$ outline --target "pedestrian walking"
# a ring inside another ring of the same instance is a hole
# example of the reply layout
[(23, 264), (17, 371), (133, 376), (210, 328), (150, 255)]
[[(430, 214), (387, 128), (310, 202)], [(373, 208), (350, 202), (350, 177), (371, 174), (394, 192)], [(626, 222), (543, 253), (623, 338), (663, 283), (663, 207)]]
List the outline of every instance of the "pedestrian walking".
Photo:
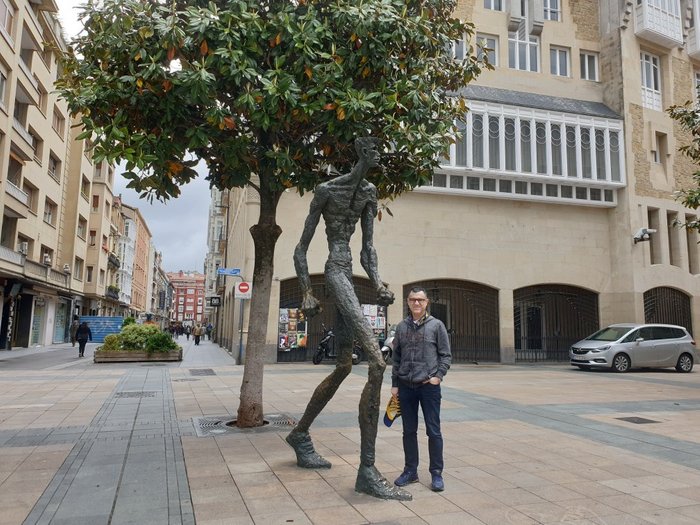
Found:
[(84, 321), (79, 326), (76, 333), (76, 338), (79, 345), (79, 357), (84, 357), (84, 353), (86, 344), (88, 340), (92, 341), (92, 334), (91, 330), (88, 325), (88, 323)]
[(415, 286), (408, 294), (408, 304), (410, 315), (397, 326), (394, 343), (392, 377), (392, 396), (398, 397), (403, 421), (403, 443), (405, 463), (403, 472), (393, 483), (401, 487), (418, 481), (419, 448), (417, 439), (418, 421), (418, 406), (422, 409), (428, 438), (429, 470), (432, 478), (430, 488), (434, 491), (444, 491), (443, 468), (443, 441), (440, 425), (441, 383), (451, 364), (451, 353), (448, 333), (442, 322), (428, 314), (429, 299), (424, 288)]
[(72, 323), (71, 323), (69, 331), (70, 335), (70, 340), (72, 344), (73, 347), (75, 347), (76, 340), (77, 340), (76, 336), (79, 325), (79, 317), (76, 315), (74, 315)]
[(206, 336), (208, 340), (211, 340), (212, 338), (213, 327), (212, 323), (208, 323), (208, 324), (206, 327)]
[(200, 343), (200, 340), (204, 330), (201, 324), (197, 324), (193, 329), (194, 343), (197, 347)]
[(186, 325), (185, 332), (187, 340), (189, 340), (191, 332), (191, 329), (189, 325), (187, 327)]

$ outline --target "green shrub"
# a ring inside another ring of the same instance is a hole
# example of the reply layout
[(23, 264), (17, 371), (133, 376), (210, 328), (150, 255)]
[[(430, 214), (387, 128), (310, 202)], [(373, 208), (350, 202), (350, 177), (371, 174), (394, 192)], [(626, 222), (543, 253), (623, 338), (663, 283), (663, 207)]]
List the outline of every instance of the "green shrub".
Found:
[(122, 325), (122, 329), (125, 327), (136, 323), (136, 319), (133, 317), (127, 317), (123, 319)]
[(149, 337), (161, 331), (156, 325), (129, 324), (123, 328), (119, 335), (122, 348), (128, 350), (142, 351), (146, 349), (146, 344)]
[(171, 350), (176, 350), (179, 348), (177, 344), (170, 335), (162, 331), (158, 332), (148, 336), (145, 348), (148, 353), (159, 352), (164, 352), (166, 353)]
[(105, 337), (104, 342), (99, 348), (99, 350), (110, 352), (108, 351), (117, 351), (121, 348), (120, 337), (116, 334), (110, 334)]

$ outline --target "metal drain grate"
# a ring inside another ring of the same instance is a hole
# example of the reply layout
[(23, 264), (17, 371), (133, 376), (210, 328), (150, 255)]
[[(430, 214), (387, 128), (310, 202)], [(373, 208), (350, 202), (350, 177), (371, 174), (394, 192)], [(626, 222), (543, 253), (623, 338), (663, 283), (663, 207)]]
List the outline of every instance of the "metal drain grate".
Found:
[(209, 369), (191, 369), (189, 370), (191, 375), (196, 376), (212, 376), (216, 375), (216, 374), (213, 369), (207, 368)]
[(236, 419), (231, 416), (225, 416), (217, 417), (213, 416), (205, 417), (195, 417), (191, 419), (198, 437), (206, 437), (234, 433), (254, 433), (276, 431), (293, 428), (297, 422), (294, 418), (286, 414), (267, 414), (263, 416), (265, 424), (261, 427), (243, 429), (231, 425)]
[(174, 379), (171, 381), (176, 382), (187, 382), (200, 381), (200, 379), (192, 378), (185, 378), (181, 379)]
[(121, 398), (151, 398), (156, 397), (157, 392), (149, 391), (128, 391), (124, 392), (117, 392), (114, 397)]
[(616, 418), (616, 419), (636, 424), (641, 424), (660, 423), (660, 421), (657, 421), (644, 418), (640, 417), (623, 417), (619, 418)]

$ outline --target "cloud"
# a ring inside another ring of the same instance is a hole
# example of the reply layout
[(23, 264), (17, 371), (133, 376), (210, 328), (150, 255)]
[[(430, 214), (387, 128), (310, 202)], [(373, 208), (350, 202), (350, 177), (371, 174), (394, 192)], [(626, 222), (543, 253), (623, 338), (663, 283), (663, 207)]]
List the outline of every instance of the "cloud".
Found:
[(182, 193), (177, 199), (170, 199), (164, 203), (155, 200), (151, 204), (145, 199), (140, 198), (138, 193), (126, 187), (127, 180), (119, 174), (115, 178), (114, 195), (121, 194), (124, 203), (139, 209), (147, 224), (157, 250), (163, 253), (162, 267), (165, 271), (194, 270), (203, 272), (204, 259), (207, 252), (206, 240), (210, 197), (209, 183), (204, 178), (203, 172), (206, 168), (198, 167), (199, 177), (189, 184), (181, 187)]

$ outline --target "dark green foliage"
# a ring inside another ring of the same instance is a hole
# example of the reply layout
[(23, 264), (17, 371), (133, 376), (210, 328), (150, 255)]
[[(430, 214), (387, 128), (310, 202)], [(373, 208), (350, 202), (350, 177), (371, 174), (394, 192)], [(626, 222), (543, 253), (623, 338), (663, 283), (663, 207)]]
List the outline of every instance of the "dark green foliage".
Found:
[(466, 111), (462, 99), (454, 95), (486, 66), (471, 54), (462, 62), (456, 62), (446, 49), (452, 41), (473, 35), (473, 25), (452, 18), (454, 0), (267, 0), (164, 2), (133, 0), (106, 0), (85, 5), (82, 17), (86, 27), (62, 59), (63, 75), (56, 85), (73, 113), (81, 115), (86, 137), (94, 136), (96, 159), (126, 160), (130, 187), (163, 198), (180, 195), (179, 187), (196, 176), (189, 153), (208, 162), (210, 184), (222, 188), (245, 186), (253, 174), (270, 179), (260, 185), (277, 194), (292, 186), (303, 192), (314, 188), (329, 164), (343, 173), (354, 161), (353, 138), (368, 134), (381, 138), (392, 151), (381, 160), (385, 171), (373, 175), (381, 194), (389, 196), (427, 182), (454, 135), (454, 122)]
[[(679, 151), (692, 160), (696, 165), (700, 164), (700, 107), (695, 103), (689, 102), (682, 106), (673, 106), (668, 109), (670, 116), (680, 124), (682, 128), (691, 133), (692, 138), (691, 142), (680, 147)], [(676, 192), (676, 198), (685, 206), (692, 209), (698, 209), (700, 206), (700, 171), (696, 171), (692, 177), (696, 186), (692, 188), (684, 188)], [(687, 228), (700, 230), (700, 220), (693, 220), (682, 224)]]
[(126, 317), (125, 319), (124, 317), (122, 324), (122, 328), (123, 328), (131, 324), (132, 324), (136, 323), (136, 319), (133, 317)]
[(177, 350), (179, 347), (170, 335), (161, 331), (149, 336), (146, 342), (145, 349), (148, 353), (159, 352), (167, 352), (171, 350)]

